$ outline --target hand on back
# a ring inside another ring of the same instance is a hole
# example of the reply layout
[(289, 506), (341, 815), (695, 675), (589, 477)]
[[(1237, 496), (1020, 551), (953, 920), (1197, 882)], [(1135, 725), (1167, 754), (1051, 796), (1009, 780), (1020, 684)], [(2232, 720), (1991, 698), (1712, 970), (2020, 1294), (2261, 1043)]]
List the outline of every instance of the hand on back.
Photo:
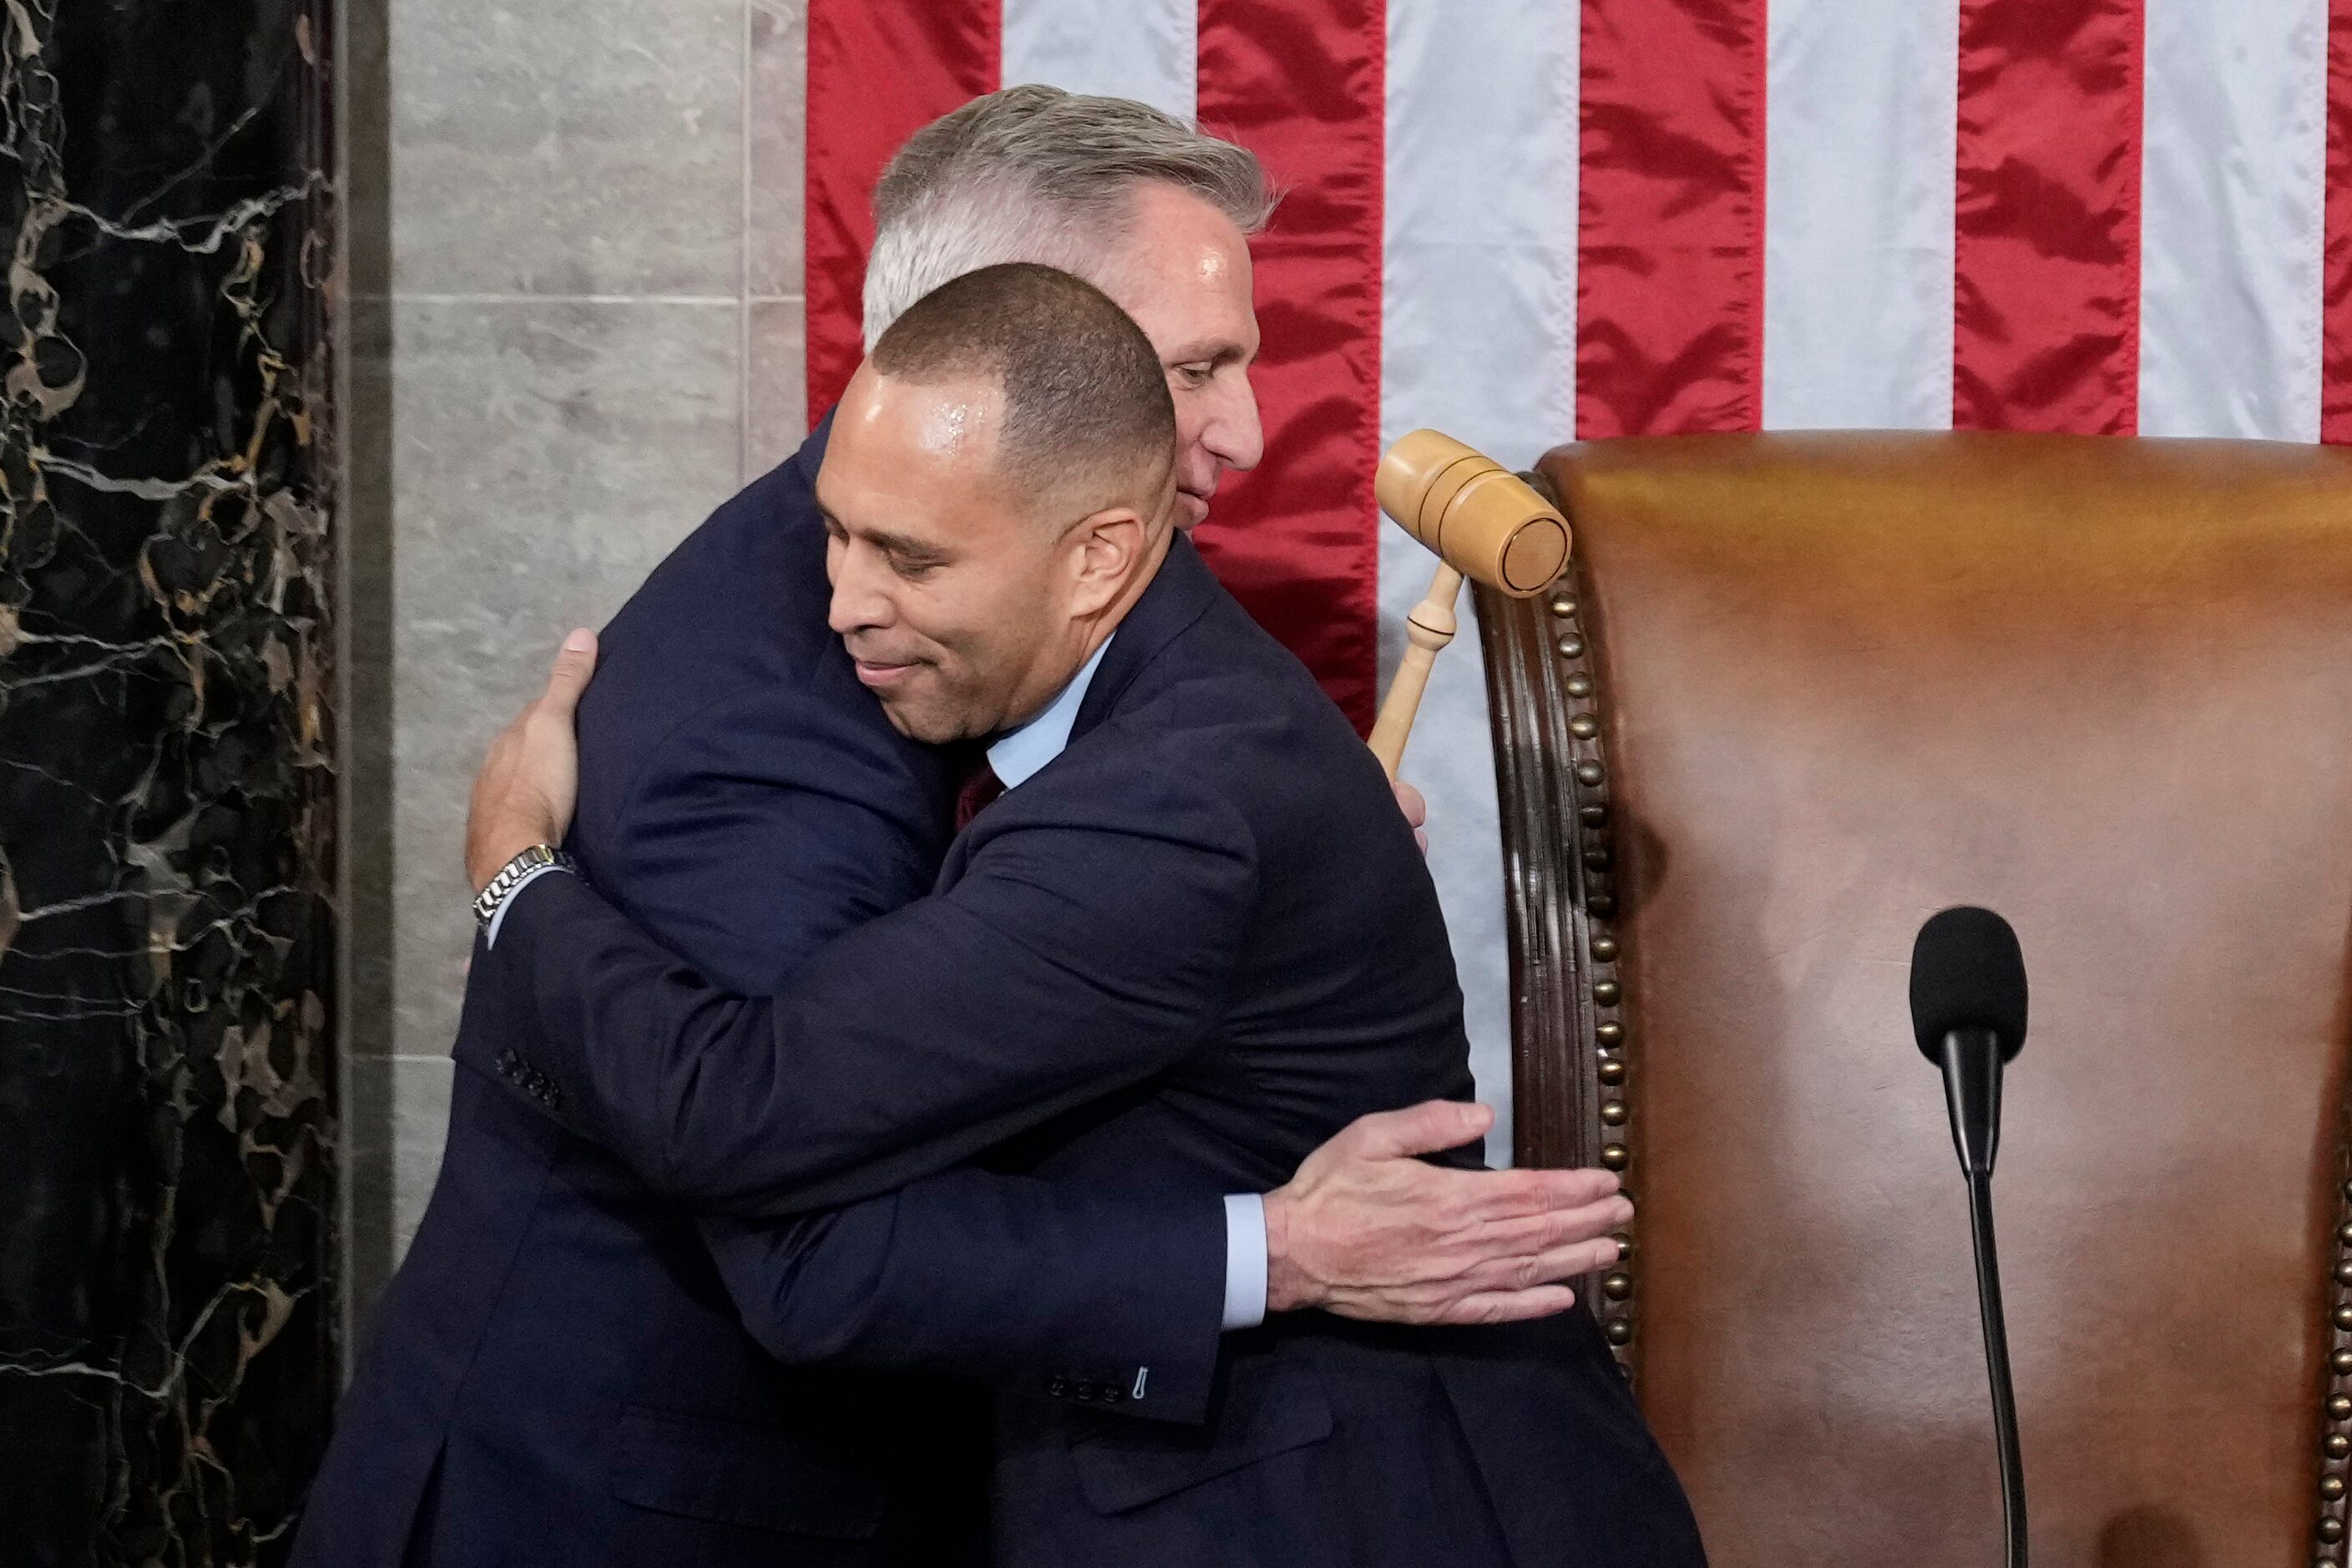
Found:
[(1269, 1311), (1318, 1307), (1346, 1317), (1420, 1324), (1480, 1324), (1546, 1316), (1572, 1306), (1575, 1293), (1561, 1281), (1612, 1265), (1621, 1250), (1611, 1234), (1633, 1217), (1615, 1174), (1602, 1170), (1460, 1170), (1428, 1163), (1419, 1156), (1459, 1146), (1482, 1136), (1494, 1113), (1483, 1105), (1432, 1100), (1408, 1109), (1361, 1117), (1308, 1156), (1289, 1183), (1266, 1196)]

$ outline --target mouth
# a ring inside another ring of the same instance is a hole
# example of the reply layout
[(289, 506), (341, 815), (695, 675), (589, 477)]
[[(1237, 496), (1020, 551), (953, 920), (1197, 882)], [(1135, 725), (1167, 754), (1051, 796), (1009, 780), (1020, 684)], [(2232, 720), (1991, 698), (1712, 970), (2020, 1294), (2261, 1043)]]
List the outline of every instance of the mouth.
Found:
[(871, 689), (885, 690), (908, 679), (920, 665), (915, 662), (892, 662), (865, 659), (853, 656), (855, 671), (859, 681)]
[(1181, 527), (1189, 528), (1196, 526), (1205, 520), (1210, 509), (1209, 496), (1191, 489), (1180, 488), (1178, 491), (1178, 522)]

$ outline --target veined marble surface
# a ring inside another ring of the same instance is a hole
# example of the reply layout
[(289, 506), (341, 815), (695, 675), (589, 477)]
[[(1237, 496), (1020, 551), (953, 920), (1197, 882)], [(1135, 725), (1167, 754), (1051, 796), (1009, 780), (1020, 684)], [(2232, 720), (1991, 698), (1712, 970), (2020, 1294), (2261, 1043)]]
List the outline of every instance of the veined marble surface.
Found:
[(326, 128), (326, 1), (13, 0), (0, 68), (0, 215), (12, 238), (0, 429), (0, 1565), (273, 1562), (324, 1436), (335, 1384), (333, 952), (334, 573), (325, 314), (333, 258)]

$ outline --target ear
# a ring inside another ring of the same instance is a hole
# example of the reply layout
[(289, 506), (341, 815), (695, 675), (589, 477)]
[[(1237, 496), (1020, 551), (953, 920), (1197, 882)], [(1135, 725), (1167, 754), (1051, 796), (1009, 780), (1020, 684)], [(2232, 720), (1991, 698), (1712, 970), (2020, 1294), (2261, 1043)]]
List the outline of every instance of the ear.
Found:
[(1150, 540), (1150, 531), (1145, 518), (1132, 506), (1116, 506), (1089, 514), (1069, 531), (1070, 565), (1074, 574), (1072, 610), (1080, 616), (1095, 614), (1110, 605), (1128, 585), (1143, 561)]

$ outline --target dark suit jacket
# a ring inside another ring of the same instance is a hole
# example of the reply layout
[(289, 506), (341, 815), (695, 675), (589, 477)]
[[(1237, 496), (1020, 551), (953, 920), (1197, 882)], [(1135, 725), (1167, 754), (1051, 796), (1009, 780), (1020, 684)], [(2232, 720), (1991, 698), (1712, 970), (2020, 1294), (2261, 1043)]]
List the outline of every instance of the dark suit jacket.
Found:
[[(577, 878), (547, 876), (515, 898), (492, 966), (536, 1014), (538, 1042), (505, 1062), (511, 1093), (573, 1131), (606, 1144), (660, 1190), (704, 1209), (768, 1215), (860, 1199), (1008, 1140), (1031, 1171), (1100, 1193), (1207, 1194), (1278, 1184), (1316, 1145), (1361, 1113), (1471, 1092), (1458, 991), (1433, 888), (1377, 764), (1300, 666), (1250, 621), (1181, 539), (1106, 651), (1063, 755), (984, 811), (950, 849), (934, 894), (838, 937), (770, 998), (730, 994), (666, 952)], [(1695, 1564), (1702, 1560), (1688, 1509), (1587, 1314), (1528, 1326), (1442, 1332), (1357, 1326), (1307, 1312), (1233, 1337), (1198, 1426), (1118, 1420), (1138, 1394), (1190, 1406), (1201, 1394), (1148, 1362), (1084, 1379), (1052, 1374), (1003, 1399), (996, 1496), (1001, 1560), (1017, 1564)]]
[[(933, 1564), (961, 1561), (983, 1533), (984, 1417), (974, 1396), (932, 1379), (836, 1369), (914, 1369), (1026, 1383), (1108, 1363), (1161, 1361), (1203, 1384), (1216, 1352), (1224, 1262), (1222, 1207), (1213, 1194), (1120, 1196), (964, 1169), (791, 1226), (731, 1225), (709, 1239), (622, 1164), (474, 1069), (534, 1034), (530, 990), (478, 947), (466, 1000), (446, 1155), (424, 1226), (376, 1314), (303, 1523), (295, 1558), (320, 1568), (391, 1568), (414, 1535), (411, 1562), (457, 1563)], [(572, 845), (599, 888), (705, 973), (741, 988), (772, 989), (828, 939), (926, 890), (949, 840), (947, 788), (935, 757), (893, 732), (824, 626), (824, 536), (811, 497), (823, 432), (795, 458), (727, 504), (674, 553), (606, 629), (599, 672), (581, 709), (582, 795)], [(739, 1301), (757, 1310), (766, 1352), (740, 1326)]]

